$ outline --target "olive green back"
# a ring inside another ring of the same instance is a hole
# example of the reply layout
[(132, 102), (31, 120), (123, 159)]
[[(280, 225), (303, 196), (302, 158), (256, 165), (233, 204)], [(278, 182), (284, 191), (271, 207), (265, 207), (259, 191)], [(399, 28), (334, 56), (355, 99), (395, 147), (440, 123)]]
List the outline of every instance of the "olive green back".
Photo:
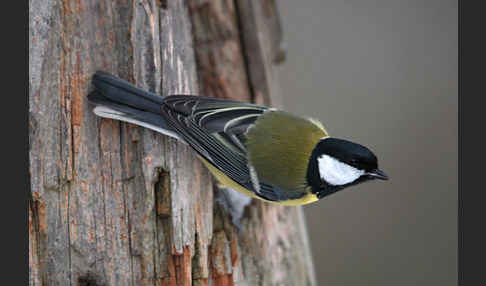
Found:
[(320, 139), (327, 136), (323, 126), (318, 122), (310, 119), (298, 117), (289, 113), (281, 111), (268, 111), (259, 117), (254, 126), (248, 130), (247, 137), (247, 149), (250, 162), (256, 170), (259, 179), (287, 190), (296, 190), (301, 189), (306, 186), (306, 175), (308, 162), (313, 149)]

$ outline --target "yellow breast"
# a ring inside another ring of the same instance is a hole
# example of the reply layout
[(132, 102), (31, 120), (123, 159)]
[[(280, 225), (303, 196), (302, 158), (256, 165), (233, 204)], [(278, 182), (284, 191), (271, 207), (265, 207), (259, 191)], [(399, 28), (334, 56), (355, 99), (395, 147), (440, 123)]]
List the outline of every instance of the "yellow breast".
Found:
[(281, 201), (270, 201), (262, 198), (258, 196), (253, 192), (245, 188), (230, 178), (224, 173), (214, 166), (209, 162), (200, 156), (198, 156), (202, 162), (217, 179), (219, 183), (225, 186), (240, 192), (248, 196), (268, 202), (281, 205), (292, 206), (303, 205), (311, 203), (317, 201), (318, 199), (316, 195), (311, 193), (310, 190), (303, 197), (296, 199)]

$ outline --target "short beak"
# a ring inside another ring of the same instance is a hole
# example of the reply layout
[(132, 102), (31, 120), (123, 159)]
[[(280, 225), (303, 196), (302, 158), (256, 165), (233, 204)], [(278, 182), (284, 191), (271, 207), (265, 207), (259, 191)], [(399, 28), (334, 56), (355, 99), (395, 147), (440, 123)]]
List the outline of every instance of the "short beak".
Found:
[(386, 180), (390, 179), (389, 178), (387, 174), (381, 170), (380, 169), (376, 169), (366, 174), (377, 179)]

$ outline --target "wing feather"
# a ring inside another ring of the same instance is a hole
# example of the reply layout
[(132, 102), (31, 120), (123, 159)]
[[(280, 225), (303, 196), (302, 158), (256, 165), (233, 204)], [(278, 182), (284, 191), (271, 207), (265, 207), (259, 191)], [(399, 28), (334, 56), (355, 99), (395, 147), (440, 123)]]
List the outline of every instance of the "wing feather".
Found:
[[(242, 115), (241, 108), (237, 108), (238, 112), (233, 114), (233, 118), (228, 114), (230, 111), (228, 106), (233, 107), (236, 103), (204, 98), (184, 96), (176, 96), (179, 98), (171, 98), (171, 95), (162, 109), (166, 116), (170, 118), (169, 123), (173, 129), (177, 131), (186, 142), (190, 145), (202, 156), (237, 182), (249, 189), (253, 189), (251, 185), (245, 152), (241, 148), (241, 143), (236, 143), (232, 138), (232, 134), (224, 133), (224, 124), (226, 121)], [(223, 123), (209, 124), (201, 118), (200, 114), (225, 114), (211, 120), (218, 121)], [(251, 112), (255, 112), (255, 108), (250, 108)], [(211, 110), (209, 106), (217, 109)]]
[[(162, 107), (162, 112), (168, 119), (168, 124), (179, 134), (181, 138), (194, 148), (197, 153), (236, 182), (264, 199), (272, 201), (278, 201), (293, 198), (292, 192), (260, 180), (255, 187), (250, 174), (246, 143), (247, 139), (246, 134), (248, 128), (269, 108), (247, 103), (213, 98), (182, 95), (173, 95), (166, 98)], [(301, 196), (302, 192), (298, 191), (295, 196)]]

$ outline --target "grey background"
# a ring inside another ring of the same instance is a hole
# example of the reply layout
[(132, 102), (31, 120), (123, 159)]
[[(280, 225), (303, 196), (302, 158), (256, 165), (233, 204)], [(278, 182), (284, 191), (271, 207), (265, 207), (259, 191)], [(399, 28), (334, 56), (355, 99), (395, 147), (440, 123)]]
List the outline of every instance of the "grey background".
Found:
[(367, 146), (377, 154), (381, 166), (392, 178), (386, 182), (378, 181), (356, 186), (304, 207), (307, 220), (316, 272), (319, 285), (457, 285), (457, 150), (458, 34), (457, 1), (441, 0), (414, 1), (396, 0), (308, 0), (292, 1), (278, 1), (287, 49), (287, 58), (278, 73), (283, 95), (283, 105), (288, 111), (321, 119), (331, 136), (349, 139)]

